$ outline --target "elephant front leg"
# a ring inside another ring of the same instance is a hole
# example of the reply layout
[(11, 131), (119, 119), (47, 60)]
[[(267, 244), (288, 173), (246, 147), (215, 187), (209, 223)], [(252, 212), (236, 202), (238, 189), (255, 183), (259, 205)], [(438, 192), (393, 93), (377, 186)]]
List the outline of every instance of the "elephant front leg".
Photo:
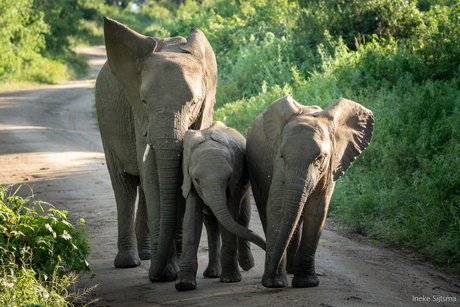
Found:
[(141, 185), (139, 185), (139, 192), (138, 199), (139, 199), (137, 212), (136, 217), (135, 229), (137, 241), (138, 253), (141, 260), (147, 260), (151, 259), (151, 245), (149, 231), (148, 220), (148, 216), (146, 206), (145, 196)]
[(277, 270), (271, 273), (268, 269), (268, 265), (270, 262), (270, 258), (266, 256), (266, 264), (264, 273), (262, 279), (262, 284), (264, 287), (273, 288), (280, 288), (285, 287), (289, 284), (287, 284), (286, 269), (286, 257), (283, 257), (280, 262), (280, 264)]
[(195, 290), (197, 286), (196, 279), (197, 268), (198, 268), (197, 254), (201, 236), (203, 217), (203, 203), (201, 199), (197, 197), (195, 192), (191, 191), (187, 199), (186, 208), (183, 226), (182, 249), (182, 257), (178, 277), (175, 284), (175, 288), (180, 291), (191, 290)]
[[(222, 239), (222, 249), (221, 256), (222, 274), (220, 277), (220, 282), (239, 282), (243, 279), (239, 270), (237, 249), (238, 245), (238, 237), (229, 231), (219, 223)], [(231, 201), (227, 201), (228, 205), (227, 206), (232, 218), (236, 221), (238, 221), (239, 201), (235, 203)]]
[(206, 227), (207, 237), (208, 241), (209, 255), (209, 260), (208, 265), (203, 274), (206, 277), (213, 278), (217, 278), (221, 276), (221, 250), (220, 235), (219, 224), (217, 219), (212, 212), (207, 213), (205, 208), (204, 223)]
[(297, 253), (295, 258), (294, 271), (294, 276), (292, 282), (292, 287), (315, 287), (319, 285), (319, 280), (316, 274), (315, 267), (315, 255), (317, 246), (317, 242), (314, 238), (310, 238), (314, 240), (311, 240), (302, 238), (301, 245)]
[(242, 279), (238, 264), (237, 255), (237, 244), (238, 237), (231, 233), (223, 227), (220, 227), (222, 238), (222, 258), (221, 256), (222, 273), (220, 277), (220, 282), (240, 282)]
[(277, 239), (281, 225), (281, 221), (284, 213), (284, 209), (281, 203), (284, 193), (284, 189), (276, 189), (277, 193), (273, 193), (277, 196), (270, 200), (267, 206), (267, 248), (265, 260), (265, 270), (262, 279), (262, 285), (271, 288), (279, 288), (287, 286), (286, 267), (286, 255), (283, 256), (278, 267), (275, 271), (270, 271), (269, 266)]
[(301, 229), (302, 223), (302, 219), (301, 217), (298, 224), (292, 237), (286, 252), (286, 256), (287, 260), (286, 269), (287, 273), (293, 274), (294, 272), (295, 257), (299, 246), (300, 245)]
[(118, 239), (117, 243), (118, 247), (118, 252), (114, 261), (115, 268), (132, 268), (140, 265), (141, 261), (138, 255), (135, 236), (134, 221), (135, 207), (135, 203), (137, 191), (137, 178), (117, 169), (115, 165), (108, 160), (107, 163), (115, 196), (117, 207), (118, 229)]
[(333, 185), (310, 203), (308, 200), (304, 208), (304, 221), (302, 231), (302, 236), (299, 248), (296, 255), (294, 263), (294, 276), (292, 282), (292, 287), (313, 287), (318, 286), (319, 282), (315, 269), (315, 255), (326, 217), (330, 198), (334, 186)]
[[(238, 239), (238, 260), (239, 264), (243, 270), (247, 271), (251, 269), (255, 264), (253, 254), (252, 254), (249, 241), (239, 238)], [(242, 198), (241, 203), (239, 214), (239, 218), (238, 220), (239, 224), (247, 228), (249, 227), (250, 220), (251, 216), (251, 209), (249, 193), (248, 193)]]

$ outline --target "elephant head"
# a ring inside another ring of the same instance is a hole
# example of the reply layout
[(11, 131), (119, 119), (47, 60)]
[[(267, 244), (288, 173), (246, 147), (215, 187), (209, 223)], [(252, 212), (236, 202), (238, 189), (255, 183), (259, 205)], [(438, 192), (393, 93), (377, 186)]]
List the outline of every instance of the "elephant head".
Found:
[[(109, 18), (104, 18), (104, 35), (109, 67), (121, 88), (123, 94), (131, 107), (136, 137), (136, 152), (142, 185), (145, 195), (147, 208), (152, 207), (153, 198), (159, 198), (161, 221), (159, 233), (158, 246), (152, 262), (150, 277), (153, 281), (162, 277), (174, 242), (178, 210), (178, 197), (180, 189), (181, 160), (183, 149), (182, 143), (185, 131), (189, 129), (200, 129), (211, 125), (217, 82), (217, 66), (213, 50), (202, 31), (194, 28), (187, 39), (180, 37), (161, 39), (144, 36)], [(152, 181), (159, 181), (159, 191), (152, 190)], [(148, 154), (151, 148), (153, 153)]]
[(256, 233), (240, 225), (232, 218), (228, 209), (228, 198), (236, 197), (236, 201), (235, 205), (239, 205), (241, 198), (246, 192), (249, 186), (248, 181), (247, 174), (242, 174), (245, 170), (245, 149), (240, 146), (233, 138), (223, 132), (216, 130), (206, 134), (200, 131), (188, 130), (185, 135), (184, 142), (183, 173), (184, 177), (182, 188), (184, 198), (187, 198), (192, 188), (196, 191), (199, 196), (212, 211), (220, 223), (229, 231), (241, 238), (252, 242), (265, 250), (266, 245), (265, 240)]
[[(374, 118), (371, 111), (352, 101), (342, 98), (324, 110), (317, 106), (304, 106), (298, 103), (289, 95), (274, 102), (263, 112), (263, 132), (269, 147), (273, 149), (273, 176), (268, 199), (268, 206), (282, 201), (283, 215), (263, 282), (267, 287), (277, 287), (270, 278), (275, 276), (294, 231), (302, 215), (304, 225), (300, 247), (297, 253), (294, 272), (300, 272), (299, 275), (306, 274), (299, 263), (309, 261), (313, 262), (318, 243), (335, 183), (344, 173), (361, 152), (369, 145), (373, 134)], [(304, 278), (294, 275), (293, 286), (311, 286), (317, 281), (298, 280)]]

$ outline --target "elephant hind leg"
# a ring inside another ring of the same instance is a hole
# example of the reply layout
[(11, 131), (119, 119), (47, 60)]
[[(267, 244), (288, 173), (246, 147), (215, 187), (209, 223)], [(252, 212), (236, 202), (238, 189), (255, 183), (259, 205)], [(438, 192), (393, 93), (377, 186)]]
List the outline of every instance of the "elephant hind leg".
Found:
[[(244, 239), (238, 238), (238, 261), (241, 268), (246, 271), (250, 270), (255, 264), (254, 258), (250, 246), (250, 242)], [(249, 227), (250, 220), (251, 216), (251, 209), (249, 193), (247, 193), (245, 197), (241, 201), (241, 205), (239, 214), (239, 218), (238, 220), (239, 224), (247, 228)]]
[(137, 241), (138, 253), (141, 260), (147, 260), (151, 259), (151, 244), (149, 232), (148, 219), (148, 212), (147, 214), (145, 195), (143, 189), (141, 185), (139, 185), (138, 203), (138, 207), (136, 217), (135, 229)]
[(118, 239), (117, 243), (118, 247), (118, 252), (115, 258), (114, 263), (115, 267), (120, 268), (129, 268), (138, 266), (142, 263), (138, 255), (134, 225), (135, 203), (137, 192), (138, 178), (123, 171), (117, 168), (115, 164), (111, 161), (110, 156), (106, 154), (107, 160), (107, 164), (115, 196), (117, 207), (118, 229)]

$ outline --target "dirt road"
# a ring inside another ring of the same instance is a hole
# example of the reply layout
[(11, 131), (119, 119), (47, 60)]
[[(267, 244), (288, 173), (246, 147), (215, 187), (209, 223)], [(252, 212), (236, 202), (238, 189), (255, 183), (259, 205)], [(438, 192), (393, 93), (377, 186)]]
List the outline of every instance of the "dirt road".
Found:
[[(243, 279), (241, 283), (225, 284), (213, 279), (203, 278), (202, 273), (206, 265), (205, 237), (202, 238), (199, 256), (198, 290), (186, 292), (175, 291), (174, 283), (151, 283), (148, 278), (149, 261), (143, 261), (142, 266), (132, 269), (115, 269), (112, 263), (117, 251), (116, 240), (116, 210), (97, 125), (92, 113), (94, 81), (98, 71), (105, 60), (105, 52), (102, 47), (77, 50), (89, 54), (93, 72), (88, 78), (75, 82), (0, 94), (0, 184), (22, 184), (33, 187), (36, 198), (52, 203), (59, 209), (68, 210), (71, 222), (84, 217), (89, 232), (93, 237), (90, 242), (93, 251), (90, 261), (97, 275), (92, 281), (85, 275), (76, 287), (80, 289), (99, 284), (87, 299), (100, 298), (95, 306), (310, 306), (450, 306), (460, 305), (460, 282), (458, 278), (440, 269), (421, 261), (408, 253), (395, 250), (381, 244), (374, 245), (372, 240), (348, 235), (343, 232), (332, 231), (334, 223), (328, 220), (317, 254), (317, 270), (322, 273), (319, 287), (306, 289), (287, 288), (281, 289), (265, 289), (260, 282), (263, 271), (264, 253), (257, 246), (253, 246), (257, 266), (247, 272), (242, 272)], [(254, 205), (251, 228), (261, 233), (261, 226)], [(23, 188), (20, 194), (28, 195), (28, 188)], [(293, 275), (288, 275), (289, 284)]]

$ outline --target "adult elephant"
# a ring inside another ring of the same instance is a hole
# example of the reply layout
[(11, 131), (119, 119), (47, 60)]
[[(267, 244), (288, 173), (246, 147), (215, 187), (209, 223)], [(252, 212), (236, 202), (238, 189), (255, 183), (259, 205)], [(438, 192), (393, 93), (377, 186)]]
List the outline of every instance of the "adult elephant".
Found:
[[(294, 257), (292, 270), (294, 274), (292, 285), (296, 287), (310, 287), (317, 286), (319, 282), (315, 272), (315, 254), (326, 216), (330, 199), (336, 182), (344, 173), (355, 159), (369, 144), (373, 136), (374, 118), (371, 111), (352, 101), (342, 98), (324, 110), (317, 106), (302, 106), (289, 95), (274, 102), (254, 120), (248, 131), (246, 152), (252, 189), (267, 239), (265, 270), (262, 280), (263, 286), (275, 288), (287, 286), (286, 272), (286, 257)], [(303, 222), (300, 242), (295, 231), (300, 229), (302, 218)]]
[[(180, 189), (182, 183), (181, 162), (183, 149), (182, 142), (186, 129), (202, 129), (211, 125), (217, 82), (217, 66), (214, 52), (202, 31), (194, 28), (188, 38), (178, 37), (161, 39), (144, 36), (109, 18), (104, 18), (104, 33), (108, 61), (104, 65), (97, 78), (95, 91), (98, 119), (107, 165), (116, 199), (118, 219), (118, 252), (114, 261), (115, 267), (122, 268), (139, 266), (141, 259), (152, 259), (148, 277), (153, 281), (167, 281), (176, 279), (178, 268), (176, 256), (175, 238), (180, 225), (179, 203), (184, 203)], [(138, 187), (139, 203), (135, 226), (134, 222), (135, 202)]]

